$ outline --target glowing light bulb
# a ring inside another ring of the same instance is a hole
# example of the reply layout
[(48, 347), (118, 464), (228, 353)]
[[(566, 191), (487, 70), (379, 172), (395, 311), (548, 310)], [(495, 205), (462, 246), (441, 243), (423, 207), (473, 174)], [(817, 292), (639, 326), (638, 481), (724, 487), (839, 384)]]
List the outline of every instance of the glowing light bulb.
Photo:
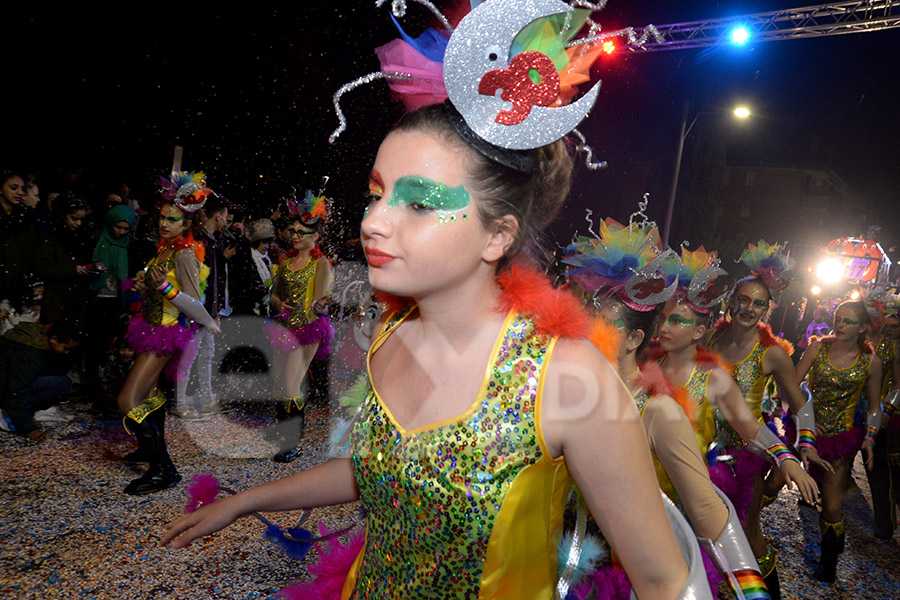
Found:
[(734, 44), (741, 45), (745, 44), (749, 38), (750, 34), (747, 28), (743, 26), (737, 26), (731, 30), (731, 39)]
[(602, 48), (603, 52), (607, 54), (611, 54), (615, 52), (616, 48), (615, 44), (611, 41), (608, 40), (603, 43)]
[(814, 295), (819, 295), (821, 292), (821, 287), (817, 285), (813, 285), (810, 291)]
[(747, 119), (750, 115), (750, 111), (748, 107), (744, 106), (737, 106), (733, 112), (734, 116), (740, 119)]

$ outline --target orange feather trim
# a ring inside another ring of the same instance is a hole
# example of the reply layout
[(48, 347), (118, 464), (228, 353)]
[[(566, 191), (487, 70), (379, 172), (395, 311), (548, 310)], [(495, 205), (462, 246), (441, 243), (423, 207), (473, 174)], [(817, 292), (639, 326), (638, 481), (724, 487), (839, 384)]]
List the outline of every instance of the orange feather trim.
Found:
[[(175, 252), (187, 249), (192, 249), (200, 262), (204, 263), (206, 247), (202, 242), (196, 241), (191, 232), (188, 232), (187, 235), (178, 238), (171, 244)], [(170, 244), (167, 239), (161, 239), (157, 244), (158, 252)]]
[(724, 360), (719, 354), (709, 350), (704, 346), (697, 344), (694, 361), (704, 369), (709, 370), (716, 368), (720, 368), (729, 373), (733, 373), (733, 365)]
[[(497, 310), (504, 313), (512, 311), (529, 315), (533, 319), (535, 327), (545, 333), (555, 336), (578, 338), (586, 338), (592, 331), (591, 319), (577, 298), (571, 294), (554, 288), (543, 274), (533, 268), (518, 263), (514, 263), (498, 274), (497, 281), (501, 288)], [(414, 301), (410, 298), (397, 296), (376, 290), (375, 295), (388, 314), (404, 310)], [(615, 364), (615, 358), (610, 361)]]
[[(795, 351), (794, 346), (788, 341), (776, 335), (772, 332), (770, 324), (759, 322), (757, 328), (759, 335), (759, 342), (763, 347), (768, 348), (777, 345), (781, 346), (790, 357)], [(730, 326), (732, 322), (722, 317), (715, 324), (713, 328), (717, 330), (722, 331), (726, 329)]]
[(534, 269), (519, 263), (513, 263), (498, 275), (497, 280), (502, 289), (499, 300), (498, 309), (502, 312), (513, 310), (530, 315), (537, 329), (555, 336), (578, 338), (587, 337), (591, 330), (591, 319), (577, 298), (571, 294), (554, 288), (543, 274)]
[(618, 356), (618, 352), (622, 339), (620, 331), (605, 319), (598, 317), (593, 320), (590, 331), (588, 335), (589, 340), (613, 365), (617, 364)]
[[(832, 344), (837, 339), (832, 333), (831, 335), (821, 336), (811, 336), (808, 343), (812, 344), (817, 342), (828, 345)], [(874, 348), (869, 341), (865, 341), (859, 345), (861, 349), (865, 354), (874, 354)]]
[(692, 415), (693, 417), (694, 406), (687, 392), (682, 388), (674, 386), (661, 370), (657, 363), (653, 362), (640, 365), (640, 370), (634, 382), (647, 391), (652, 399), (658, 396), (668, 396), (674, 399), (678, 405), (682, 408), (688, 418), (693, 422)]

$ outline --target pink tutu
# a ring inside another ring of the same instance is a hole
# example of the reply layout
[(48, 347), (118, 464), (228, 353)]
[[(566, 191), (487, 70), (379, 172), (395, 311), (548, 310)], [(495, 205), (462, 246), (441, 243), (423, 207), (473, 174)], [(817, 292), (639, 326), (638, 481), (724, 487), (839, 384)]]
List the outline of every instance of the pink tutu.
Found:
[(171, 360), (165, 365), (164, 374), (175, 381), (180, 381), (192, 361), (197, 348), (197, 341), (195, 335), (197, 325), (187, 326), (179, 324), (171, 325), (154, 325), (147, 322), (140, 313), (133, 316), (129, 321), (125, 339), (131, 348), (137, 353), (153, 353), (160, 357), (172, 356)]
[(727, 450), (735, 459), (734, 465), (730, 465), (720, 462), (709, 468), (710, 479), (731, 501), (741, 522), (745, 520), (751, 499), (753, 481), (767, 472), (771, 465), (768, 461), (754, 454), (749, 449), (745, 448), (739, 451)]
[(331, 354), (331, 345), (335, 335), (335, 330), (331, 324), (330, 318), (326, 315), (322, 315), (315, 321), (298, 328), (288, 328), (273, 321), (268, 322), (265, 327), (266, 333), (273, 347), (283, 353), (288, 354), (302, 346), (314, 343), (319, 343), (314, 359), (318, 361), (324, 360)]

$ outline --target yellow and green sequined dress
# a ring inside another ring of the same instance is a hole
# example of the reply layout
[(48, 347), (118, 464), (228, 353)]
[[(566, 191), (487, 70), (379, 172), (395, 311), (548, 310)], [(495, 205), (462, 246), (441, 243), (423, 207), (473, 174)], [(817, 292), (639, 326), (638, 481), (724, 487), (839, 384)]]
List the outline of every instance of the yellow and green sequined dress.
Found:
[(285, 258), (278, 266), (274, 280), (273, 293), (292, 307), (278, 315), (268, 324), (266, 331), (273, 346), (284, 353), (292, 352), (300, 347), (315, 343), (319, 344), (313, 360), (325, 360), (330, 354), (335, 331), (327, 314), (313, 314), (312, 307), (315, 300), (315, 281), (319, 262), (315, 256), (311, 256), (304, 266), (296, 270), (289, 268), (290, 258)]
[(812, 397), (817, 428), (824, 431), (817, 438), (818, 452), (824, 460), (833, 460), (854, 453), (858, 450), (864, 435), (864, 427), (856, 424), (855, 416), (857, 405), (866, 385), (872, 355), (861, 351), (849, 367), (841, 369), (834, 367), (829, 360), (831, 344), (822, 341), (807, 376), (807, 381)]
[[(758, 340), (747, 357), (734, 365), (732, 375), (739, 388), (750, 411), (761, 425), (764, 421), (761, 406), (765, 390), (771, 378), (764, 371), (764, 360), (769, 348), (765, 346)], [(724, 441), (726, 447), (740, 450), (745, 448), (747, 444), (728, 422), (722, 421)], [(711, 335), (707, 343), (708, 349), (713, 350), (721, 330), (715, 330)]]
[[(559, 339), (537, 330), (530, 318), (510, 311), (499, 334), (479, 392), (468, 410), (456, 417), (408, 431), (400, 427), (372, 386), (363, 404), (364, 417), (355, 424), (350, 435), (353, 467), (367, 517), (366, 539), (345, 583), (342, 598), (405, 599), (552, 598), (557, 580), (557, 550), (562, 536), (564, 507), (572, 483), (563, 458), (551, 458), (544, 443), (539, 419), (544, 370)], [(370, 359), (410, 311), (391, 317), (369, 351)]]

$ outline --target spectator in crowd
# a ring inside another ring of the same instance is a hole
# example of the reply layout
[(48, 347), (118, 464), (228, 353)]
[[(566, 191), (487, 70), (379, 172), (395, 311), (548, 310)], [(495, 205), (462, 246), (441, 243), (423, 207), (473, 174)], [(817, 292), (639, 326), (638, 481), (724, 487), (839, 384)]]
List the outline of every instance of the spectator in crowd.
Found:
[(36, 442), (44, 441), (46, 434), (37, 425), (34, 418), (35, 412), (53, 406), (71, 387), (71, 380), (53, 370), (54, 355), (67, 354), (77, 347), (82, 336), (75, 322), (64, 319), (56, 323), (48, 329), (39, 323), (21, 323), (0, 338), (0, 406), (12, 422), (15, 433)]
[(42, 297), (43, 293), (43, 283), (36, 275), (29, 273), (24, 275), (20, 281), (15, 283), (8, 297), (0, 301), (0, 335), (4, 334), (22, 322), (39, 322)]
[(251, 223), (247, 230), (248, 244), (240, 248), (232, 263), (233, 288), (241, 292), (233, 296), (233, 305), (236, 314), (249, 315), (268, 316), (269, 293), (273, 278), (273, 266), (267, 254), (269, 246), (273, 243), (275, 236), (274, 226), (269, 219), (261, 219)]
[(31, 212), (23, 202), (25, 195), (25, 181), (21, 176), (9, 171), (0, 172), (0, 290), (10, 290), (23, 274), (31, 269), (35, 234)]
[(104, 269), (91, 282), (89, 287), (94, 294), (89, 311), (92, 326), (91, 335), (87, 341), (86, 368), (89, 377), (99, 376), (99, 369), (102, 358), (108, 350), (113, 338), (124, 334), (126, 324), (122, 319), (124, 312), (124, 297), (121, 284), (130, 276), (128, 248), (131, 240), (130, 234), (136, 218), (131, 208), (122, 204), (117, 204), (106, 213), (92, 256), (93, 265), (103, 265)]
[(88, 210), (85, 203), (79, 196), (67, 195), (56, 199), (57, 212), (54, 232), (43, 236), (36, 250), (35, 264), (37, 273), (43, 278), (45, 285), (41, 316), (42, 322), (48, 324), (53, 323), (66, 316), (83, 323), (87, 314), (87, 306), (90, 294), (89, 285), (106, 266), (92, 263), (91, 256), (94, 245), (93, 235), (83, 223)]
[(135, 357), (135, 352), (123, 337), (118, 337), (113, 339), (109, 348), (99, 369), (103, 396), (102, 403), (95, 403), (95, 407), (104, 412), (116, 410), (116, 399), (134, 363)]
[(36, 209), (40, 201), (38, 184), (33, 181), (27, 180), (24, 187), (24, 195), (22, 202), (26, 207), (32, 210)]
[(291, 220), (286, 211), (284, 215), (273, 220), (276, 236), (273, 243), (270, 244), (268, 250), (269, 259), (273, 265), (278, 265), (285, 254), (293, 251), (293, 244), (292, 237), (293, 233)]

